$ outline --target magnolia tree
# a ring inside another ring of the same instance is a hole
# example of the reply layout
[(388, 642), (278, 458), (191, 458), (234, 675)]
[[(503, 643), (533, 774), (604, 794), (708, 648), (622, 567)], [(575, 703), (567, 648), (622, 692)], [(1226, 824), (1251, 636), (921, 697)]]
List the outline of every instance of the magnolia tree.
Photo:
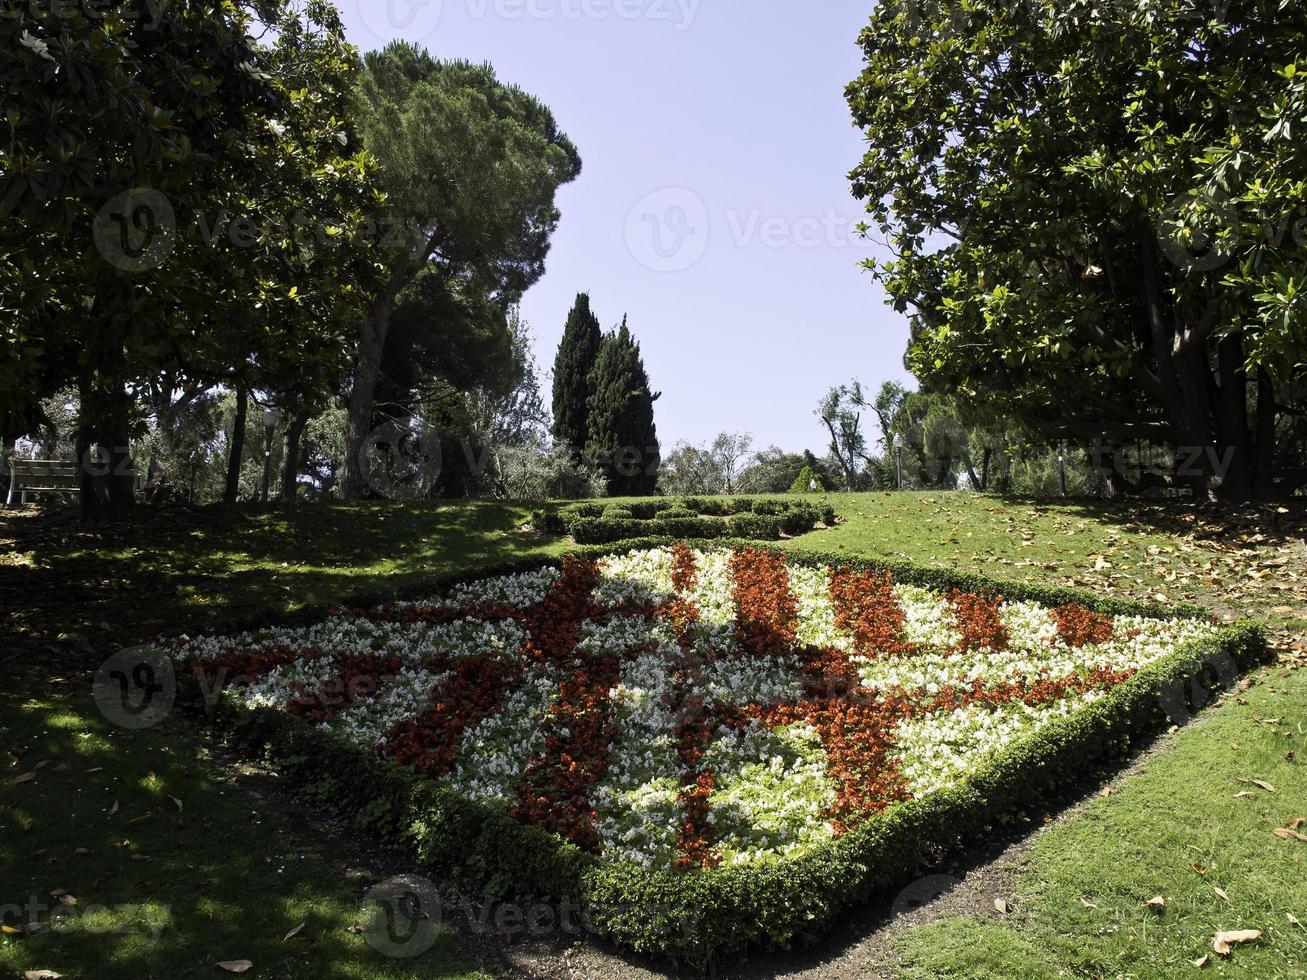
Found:
[(860, 38), (867, 65), (847, 95), (869, 147), (851, 180), (895, 257), (872, 266), (895, 307), (913, 320), (908, 365), (927, 387), (1019, 419), (1047, 436), (1115, 444), (1141, 440), (1170, 449), (1174, 473), (1200, 493), (1212, 491), (1229, 500), (1282, 498), (1307, 483), (1301, 447), (1307, 402), (1302, 395), (1307, 347), (1303, 270), (1307, 265), (1307, 148), (1300, 130), (1307, 111), (1307, 7), (1273, 0), (1228, 3), (1215, 0), (967, 0), (882, 0)]

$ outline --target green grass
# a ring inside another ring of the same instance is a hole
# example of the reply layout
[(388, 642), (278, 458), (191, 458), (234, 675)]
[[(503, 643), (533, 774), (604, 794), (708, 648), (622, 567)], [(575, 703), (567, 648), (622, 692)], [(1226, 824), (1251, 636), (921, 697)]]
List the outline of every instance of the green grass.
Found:
[[(369, 881), (350, 881), (340, 855), (323, 853), (273, 806), (262, 806), (198, 754), (193, 736), (168, 723), (138, 734), (115, 729), (99, 714), (83, 683), (67, 682), (29, 697), (19, 694), (0, 697), (0, 719), (6, 758), (0, 777), (0, 902), (5, 926), (22, 929), (34, 917), (48, 927), (34, 934), (0, 938), (0, 975), (43, 969), (86, 980), (213, 977), (216, 962), (252, 960), (251, 976), (372, 980), (473, 976), (453, 934), (441, 930), (431, 951), (409, 962), (384, 956), (348, 928), (369, 916), (361, 906)], [(64, 907), (50, 892), (63, 890), (77, 905)], [(16, 784), (11, 780), (34, 771), (34, 779)], [(303, 923), (302, 932), (288, 940), (283, 937)]]
[[(903, 977), (1119, 976), (1169, 978), (1196, 972), (1192, 963), (1207, 954), (1210, 975), (1267, 978), (1307, 977), (1307, 924), (1307, 908), (1307, 844), (1274, 836), (1272, 832), (1307, 814), (1307, 672), (1271, 669), (1248, 691), (1235, 695), (1178, 733), (1167, 748), (1108, 797), (1095, 799), (1082, 813), (1040, 835), (1018, 873), (1008, 921), (956, 919), (908, 931), (900, 943)], [(1237, 947), (1228, 959), (1213, 954), (1211, 940), (1216, 931), (1262, 930), (1260, 942)], [(1273, 793), (1238, 780), (1261, 779), (1276, 787)], [(1143, 904), (1161, 894), (1166, 906), (1157, 912)]]
[[(298, 832), (196, 752), (195, 736), (171, 724), (136, 735), (109, 728), (88, 699), (83, 671), (117, 649), (159, 633), (274, 622), (299, 610), (325, 609), (359, 596), (417, 592), (435, 575), (466, 574), (512, 559), (561, 554), (566, 541), (523, 533), (530, 506), (475, 503), (305, 505), (290, 513), (246, 508), (150, 513), (119, 529), (85, 528), (66, 512), (0, 514), (0, 610), (11, 632), (0, 654), (10, 696), (1, 697), (0, 788), (0, 905), (50, 900), (51, 889), (67, 889), (85, 912), (65, 931), (0, 939), (0, 972), (43, 969), (84, 978), (213, 976), (217, 960), (251, 959), (256, 976), (383, 978), (462, 975), (470, 968), (448, 936), (426, 958), (408, 963), (383, 959), (345, 929), (358, 918), (363, 886), (350, 880), (334, 855), (314, 851), (317, 834)], [(1246, 976), (1304, 976), (1307, 948), (1285, 914), (1307, 921), (1307, 908), (1293, 906), (1307, 876), (1307, 844), (1276, 839), (1269, 829), (1307, 812), (1301, 721), (1307, 716), (1307, 672), (1282, 678), (1273, 672), (1252, 690), (1186, 729), (1119, 792), (1041, 838), (1021, 876), (1015, 923), (959, 921), (908, 932), (901, 967), (910, 976), (1184, 976), (1217, 928), (1263, 928), (1268, 938), (1208, 970)], [(959, 493), (833, 495), (843, 524), (786, 542), (786, 547), (976, 570), (999, 578), (1082, 587), (1122, 597), (1201, 602), (1218, 615), (1262, 618), (1278, 629), (1301, 631), (1307, 623), (1307, 545), (1278, 519), (1226, 526), (1166, 508), (1065, 503), (1037, 505)], [(1235, 800), (1236, 776), (1269, 779), (1279, 793)], [(1160, 892), (1169, 902), (1160, 917), (1138, 905)], [(1287, 738), (1255, 719), (1294, 719)], [(68, 672), (68, 684), (48, 684), (51, 663)], [(9, 786), (7, 779), (33, 770), (34, 781)], [(1210, 890), (1219, 884), (1232, 896), (1229, 907)], [(287, 943), (281, 937), (302, 921), (306, 930)]]

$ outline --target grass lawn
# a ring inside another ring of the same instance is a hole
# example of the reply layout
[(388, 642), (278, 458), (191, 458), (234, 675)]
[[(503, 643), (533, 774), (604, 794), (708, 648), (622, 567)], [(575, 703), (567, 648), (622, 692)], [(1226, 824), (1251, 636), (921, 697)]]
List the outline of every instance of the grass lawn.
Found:
[(84, 682), (69, 678), (35, 691), (0, 695), (0, 730), (4, 730), (4, 768), (0, 775), (0, 903), (7, 928), (23, 928), (34, 919), (47, 925), (34, 935), (5, 934), (0, 942), (0, 976), (43, 970), (86, 980), (133, 980), (216, 976), (216, 963), (249, 960), (258, 976), (376, 980), (470, 976), (468, 959), (451, 933), (440, 933), (428, 954), (413, 962), (385, 957), (349, 928), (367, 916), (360, 906), (370, 882), (353, 879), (337, 855), (316, 851), (312, 834), (303, 835), (274, 807), (262, 807), (201, 754), (192, 734), (171, 723), (137, 734), (116, 729), (99, 713)]
[[(1122, 781), (1111, 796), (1094, 800), (1082, 813), (1042, 834), (1019, 870), (1007, 920), (954, 919), (908, 931), (901, 940), (901, 975), (908, 978), (1085, 976), (1174, 977), (1196, 973), (1193, 963), (1208, 955), (1205, 969), (1213, 975), (1267, 978), (1307, 977), (1307, 843), (1273, 835), (1307, 812), (1307, 671), (1273, 669), (1258, 674), (1259, 681), (1173, 736), (1170, 745), (1139, 772)], [(1265, 934), (1260, 941), (1235, 948), (1227, 960), (1212, 951), (1215, 932), (1257, 929)], [(1239, 779), (1261, 779), (1274, 787), (1274, 793)], [(1166, 904), (1160, 910), (1144, 904), (1161, 895)]]
[[(217, 960), (250, 959), (258, 976), (461, 976), (471, 967), (447, 937), (419, 961), (385, 960), (346, 930), (357, 918), (364, 887), (269, 808), (261, 808), (198, 751), (193, 735), (171, 724), (138, 735), (112, 729), (90, 702), (85, 671), (116, 649), (159, 633), (274, 622), (295, 610), (345, 604), (354, 596), (418, 592), (429, 576), (476, 571), (509, 558), (562, 553), (567, 542), (521, 532), (531, 508), (494, 502), (420, 505), (305, 505), (291, 514), (243, 508), (164, 512), (111, 531), (84, 528), (67, 512), (0, 514), (0, 609), (12, 631), (0, 654), (6, 674), (0, 780), (0, 905), (21, 905), (63, 888), (93, 915), (74, 915), (70, 931), (0, 939), (0, 972), (44, 969), (83, 978), (211, 976)], [(1249, 976), (1307, 976), (1306, 935), (1285, 916), (1307, 921), (1302, 901), (1307, 845), (1269, 832), (1307, 811), (1302, 727), (1307, 714), (1307, 671), (1283, 677), (1273, 668), (1255, 686), (1176, 735), (1171, 748), (1082, 815), (1048, 832), (1029, 857), (1010, 921), (952, 922), (907, 933), (902, 950), (917, 976), (1103, 975), (1174, 976), (1203, 954), (1215, 929), (1262, 928), (1267, 937), (1209, 968)], [(833, 496), (843, 524), (787, 542), (789, 548), (883, 557), (985, 572), (996, 577), (1072, 585), (1127, 597), (1200, 601), (1218, 615), (1264, 618), (1285, 635), (1290, 653), (1307, 625), (1307, 555), (1301, 516), (1269, 514), (1238, 520), (1201, 519), (1163, 508), (1028, 504), (964, 493)], [(1168, 902), (1160, 915), (1138, 905), (1160, 892)], [(1233, 781), (1238, 777), (1268, 780), (1276, 794)], [(281, 938), (302, 921), (306, 929), (287, 942)]]

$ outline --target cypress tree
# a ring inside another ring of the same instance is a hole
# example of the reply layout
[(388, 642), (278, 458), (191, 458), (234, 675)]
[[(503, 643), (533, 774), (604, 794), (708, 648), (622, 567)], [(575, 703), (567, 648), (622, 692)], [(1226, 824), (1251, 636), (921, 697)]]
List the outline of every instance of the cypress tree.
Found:
[(586, 445), (588, 434), (589, 400), (591, 393), (589, 379), (603, 340), (601, 328), (598, 320), (591, 311), (589, 294), (580, 292), (569, 315), (554, 365), (552, 409), (554, 418), (552, 432), (556, 443), (580, 452)]
[(648, 375), (642, 361), (639, 346), (633, 339), (624, 320), (618, 331), (605, 336), (590, 379), (588, 455), (604, 474), (610, 494), (616, 496), (646, 496), (655, 493), (660, 459), (653, 405), (661, 394), (651, 392)]

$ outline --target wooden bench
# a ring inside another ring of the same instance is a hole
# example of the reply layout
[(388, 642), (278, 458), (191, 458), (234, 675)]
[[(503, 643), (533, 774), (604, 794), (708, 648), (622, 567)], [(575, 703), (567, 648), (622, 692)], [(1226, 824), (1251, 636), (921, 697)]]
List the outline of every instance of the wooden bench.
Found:
[[(73, 462), (11, 458), (8, 463), (10, 475), (9, 488), (5, 506), (13, 506), (17, 495), (19, 503), (26, 505), (28, 494), (57, 493), (78, 493), (80, 488), (80, 477), (78, 465)], [(135, 477), (135, 490), (138, 495), (145, 493), (146, 474), (136, 470)]]

